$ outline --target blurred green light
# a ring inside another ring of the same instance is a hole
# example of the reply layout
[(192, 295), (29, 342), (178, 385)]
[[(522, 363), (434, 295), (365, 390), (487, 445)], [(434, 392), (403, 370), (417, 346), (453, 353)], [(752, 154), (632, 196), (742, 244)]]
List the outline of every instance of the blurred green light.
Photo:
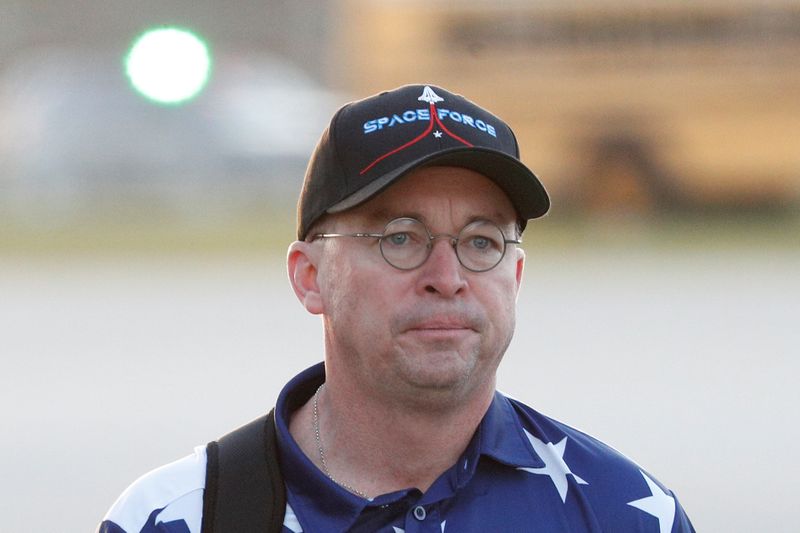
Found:
[(135, 40), (125, 58), (126, 73), (133, 87), (144, 96), (156, 102), (164, 104), (180, 104), (197, 96), (207, 83), (211, 67), (211, 59), (207, 44), (199, 37), (190, 31), (174, 27), (164, 27), (146, 31)]

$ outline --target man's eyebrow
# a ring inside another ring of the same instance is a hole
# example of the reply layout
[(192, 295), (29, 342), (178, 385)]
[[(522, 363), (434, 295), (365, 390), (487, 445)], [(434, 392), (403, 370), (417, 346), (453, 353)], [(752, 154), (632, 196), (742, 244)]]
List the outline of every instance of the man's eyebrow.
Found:
[[(506, 217), (500, 212), (498, 211), (489, 215), (485, 214), (477, 214), (470, 216), (467, 220), (467, 224), (480, 220), (487, 220), (495, 223), (499, 225), (506, 224), (502, 221), (504, 221)], [(512, 221), (508, 223), (513, 223), (513, 219)]]
[[(366, 212), (365, 216), (369, 222), (372, 222), (385, 224), (392, 220), (399, 218), (413, 218), (427, 224), (428, 222), (425, 216), (418, 212), (386, 208), (379, 208), (367, 213)], [(500, 226), (511, 225), (515, 224), (515, 219), (508, 221), (506, 215), (499, 211), (487, 214), (485, 213), (469, 215), (464, 224), (465, 226), (473, 222), (480, 220), (488, 220)]]

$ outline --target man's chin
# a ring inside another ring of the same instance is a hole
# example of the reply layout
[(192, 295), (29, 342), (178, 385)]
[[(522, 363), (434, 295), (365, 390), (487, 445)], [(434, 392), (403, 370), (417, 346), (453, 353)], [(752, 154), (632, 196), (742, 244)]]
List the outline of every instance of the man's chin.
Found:
[(458, 351), (452, 350), (427, 352), (424, 356), (415, 357), (409, 361), (405, 361), (406, 365), (402, 371), (408, 384), (420, 390), (439, 391), (452, 393), (453, 389), (457, 389), (466, 383), (474, 367), (474, 361), (465, 358)]

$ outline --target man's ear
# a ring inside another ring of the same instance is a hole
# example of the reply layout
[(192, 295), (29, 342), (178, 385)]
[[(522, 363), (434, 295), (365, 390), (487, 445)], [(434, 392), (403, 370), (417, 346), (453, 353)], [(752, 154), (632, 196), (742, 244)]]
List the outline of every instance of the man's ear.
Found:
[(296, 295), (307, 311), (313, 314), (320, 314), (324, 311), (317, 278), (318, 272), (319, 247), (315, 247), (310, 243), (302, 241), (294, 241), (288, 249), (287, 264), (289, 280)]
[(516, 279), (517, 293), (521, 286), (523, 276), (525, 253), (519, 246), (515, 247), (517, 253), (516, 260)]

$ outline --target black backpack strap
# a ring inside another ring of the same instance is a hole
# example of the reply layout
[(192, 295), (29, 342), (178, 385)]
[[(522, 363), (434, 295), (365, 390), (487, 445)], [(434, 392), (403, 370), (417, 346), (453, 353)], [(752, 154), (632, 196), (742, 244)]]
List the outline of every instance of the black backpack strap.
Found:
[(276, 432), (273, 409), (268, 414), (241, 427), (207, 445), (207, 457), (206, 480), (203, 503), (202, 533), (279, 533), (282, 529), (286, 504), (285, 489), (278, 462)]

